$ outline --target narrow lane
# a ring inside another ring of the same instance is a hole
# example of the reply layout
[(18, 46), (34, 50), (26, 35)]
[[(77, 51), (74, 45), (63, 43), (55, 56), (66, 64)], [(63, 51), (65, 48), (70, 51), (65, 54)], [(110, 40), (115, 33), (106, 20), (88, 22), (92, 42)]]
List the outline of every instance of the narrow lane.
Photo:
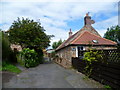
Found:
[(3, 88), (100, 88), (104, 87), (100, 84), (91, 80), (87, 80), (83, 79), (84, 75), (79, 73), (79, 74), (72, 70), (66, 69), (65, 69), (62, 67), (54, 63), (50, 63), (46, 64), (41, 64), (38, 66), (37, 67), (24, 70), (24, 71), (16, 76), (13, 76), (11, 80), (8, 81), (10, 82), (4, 82), (3, 84)]

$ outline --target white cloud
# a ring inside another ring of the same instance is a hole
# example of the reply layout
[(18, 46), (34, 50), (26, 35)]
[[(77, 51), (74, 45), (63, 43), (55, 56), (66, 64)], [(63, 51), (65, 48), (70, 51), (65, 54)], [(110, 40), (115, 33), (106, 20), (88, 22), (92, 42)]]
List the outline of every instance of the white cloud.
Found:
[[(112, 2), (116, 2), (119, 0), (113, 0), (99, 1), (99, 2), (95, 0), (65, 0), (67, 1), (59, 0), (50, 0), (52, 1), (46, 0), (28, 0), (30, 1), (22, 0), (1, 0), (1, 4), (0, 5), (2, 5), (0, 13), (2, 13), (2, 16), (0, 16), (0, 28), (2, 28), (4, 30), (8, 30), (13, 21), (17, 19), (17, 17), (23, 17), (33, 19), (37, 21), (39, 18), (42, 25), (45, 29), (47, 34), (52, 34), (56, 36), (57, 37), (53, 38), (52, 42), (57, 41), (61, 38), (62, 40), (67, 39), (68, 35), (68, 30), (65, 30), (64, 26), (65, 27), (69, 28), (67, 24), (67, 21), (74, 20), (78, 19), (83, 18), (86, 12), (90, 12), (92, 16), (96, 15), (100, 13), (104, 13), (110, 16), (110, 13), (114, 11), (117, 11), (117, 4), (115, 7), (115, 3)], [(111, 25), (115, 25), (116, 23), (116, 17), (111, 17), (111, 18), (107, 20), (103, 20), (102, 22), (97, 22), (94, 26), (98, 29), (98, 33), (99, 31), (101, 35), (102, 34), (104, 33), (106, 28), (107, 28)], [(7, 24), (4, 24), (5, 23)]]
[(109, 27), (118, 25), (118, 16), (116, 16), (109, 18), (109, 19), (98, 22), (93, 25), (94, 28), (99, 32), (102, 37), (104, 34), (107, 30), (108, 27), (109, 29)]
[[(29, 0), (29, 2), (99, 2), (97, 1), (99, 0)], [(0, 1), (11, 2), (26, 2), (26, 0), (2, 0)], [(99, 1), (100, 2), (118, 2), (120, 0), (105, 0), (103, 1)]]
[[(63, 29), (49, 26), (45, 26), (44, 29), (45, 29), (47, 34), (49, 35), (53, 35), (56, 36), (52, 38), (51, 41), (50, 45), (52, 45), (52, 43), (57, 41), (61, 39), (64, 40), (66, 40), (68, 37), (68, 32), (67, 32)], [(51, 48), (51, 47), (50, 46), (50, 48)]]
[(44, 17), (42, 18), (40, 18), (40, 20), (43, 26), (50, 25), (48, 26), (61, 27), (67, 27), (67, 23), (61, 20), (54, 20), (50, 18)]
[(103, 37), (107, 30), (108, 29), (101, 29), (97, 31), (99, 32), (98, 33)]

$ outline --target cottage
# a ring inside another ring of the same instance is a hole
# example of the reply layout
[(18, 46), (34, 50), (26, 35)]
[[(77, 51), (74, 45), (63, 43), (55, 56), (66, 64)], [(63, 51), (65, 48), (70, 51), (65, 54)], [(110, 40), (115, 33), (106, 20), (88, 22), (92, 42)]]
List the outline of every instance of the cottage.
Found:
[(72, 35), (72, 33), (71, 28), (69, 34), (69, 38), (60, 45), (56, 50), (56, 52), (59, 58), (59, 60), (57, 60), (58, 63), (66, 67), (70, 67), (71, 65), (71, 58), (74, 57), (79, 57), (81, 53), (79, 52), (82, 50), (88, 50), (91, 45), (93, 47), (91, 48), (102, 49), (113, 49), (117, 47), (114, 47), (118, 44), (117, 43), (107, 39), (101, 37), (99, 33), (90, 25), (95, 23), (95, 21), (93, 20), (91, 20), (91, 18), (88, 14), (88, 12), (84, 18), (84, 24), (83, 28), (79, 30), (79, 31)]

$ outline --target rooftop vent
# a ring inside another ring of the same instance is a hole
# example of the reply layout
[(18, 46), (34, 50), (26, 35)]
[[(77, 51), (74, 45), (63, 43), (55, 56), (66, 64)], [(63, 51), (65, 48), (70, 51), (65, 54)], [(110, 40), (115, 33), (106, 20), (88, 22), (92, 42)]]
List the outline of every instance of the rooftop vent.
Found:
[(96, 40), (92, 40), (93, 43), (98, 43), (98, 41)]

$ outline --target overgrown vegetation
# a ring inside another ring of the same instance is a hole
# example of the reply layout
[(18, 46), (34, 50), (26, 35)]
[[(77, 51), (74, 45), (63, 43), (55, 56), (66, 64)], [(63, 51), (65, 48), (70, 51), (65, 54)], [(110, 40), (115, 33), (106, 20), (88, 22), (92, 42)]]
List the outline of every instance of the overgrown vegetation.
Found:
[[(8, 31), (10, 43), (18, 45), (22, 45), (20, 46), (24, 49), (21, 53), (20, 51), (20, 55), (22, 55), (21, 61), (18, 54), (17, 57), (17, 58), (20, 63), (26, 67), (32, 67), (37, 65), (41, 63), (43, 63), (43, 52), (42, 50), (48, 47), (50, 42), (51, 37), (55, 37), (52, 35), (48, 35), (45, 33), (45, 29), (42, 27), (40, 22), (36, 22), (33, 20), (31, 20), (27, 18), (26, 19), (22, 18), (23, 19), (18, 18), (17, 20), (13, 22), (11, 26), (9, 31)], [(27, 49), (28, 48), (30, 49)], [(23, 60), (24, 59), (26, 60)]]
[(85, 53), (84, 56), (83, 60), (85, 60), (86, 64), (85, 71), (84, 71), (88, 77), (91, 75), (93, 69), (92, 64), (93, 62), (102, 61), (103, 61), (103, 57), (102, 57), (101, 53), (96, 50), (97, 51), (90, 49), (90, 51)]
[(2, 36), (2, 61), (6, 61), (9, 60), (11, 62), (15, 63), (17, 61), (15, 53), (11, 50), (10, 45), (9, 39), (7, 33), (6, 33), (2, 31), (0, 31), (0, 33)]
[(2, 67), (0, 67), (0, 70), (5, 71), (14, 72), (12, 73), (17, 73), (17, 74), (21, 72), (21, 70), (9, 62), (7, 61), (3, 61), (2, 63)]
[(108, 85), (104, 85), (104, 88), (111, 90), (113, 89)]
[[(33, 49), (31, 50), (28, 48), (24, 48), (17, 56), (18, 62), (23, 66), (28, 67), (26, 68), (33, 67), (34, 67), (43, 62), (41, 61), (43, 60), (42, 57), (42, 55), (39, 56), (37, 52)], [(40, 56), (41, 56), (41, 57), (40, 58)]]
[[(20, 72), (17, 67), (16, 67), (13, 65), (11, 63), (17, 62), (17, 59), (19, 63), (20, 61), (20, 64), (26, 67), (32, 67), (36, 66), (41, 63), (43, 63), (43, 54), (42, 49), (44, 49), (48, 47), (50, 42), (51, 37), (53, 37), (53, 35), (48, 35), (45, 33), (45, 29), (42, 27), (40, 22), (36, 22), (27, 18), (26, 19), (22, 18), (23, 19), (18, 18), (17, 20), (13, 22), (9, 30), (10, 31), (5, 32), (1, 30), (0, 29), (0, 34), (2, 37), (2, 60), (4, 61), (3, 64), (3, 69), (0, 70), (2, 70), (14, 72), (18, 73)], [(17, 53), (17, 52), (11, 50), (10, 46), (11, 44), (20, 45), (23, 49), (22, 51)], [(17, 54), (17, 58), (16, 56)], [(9, 61), (10, 63), (8, 63)], [(2, 68), (1, 66), (0, 68)]]
[(2, 60), (7, 60), (5, 59), (9, 58), (11, 51), (10, 44), (8, 39), (8, 35), (6, 34), (2, 31), (0, 31), (0, 32), (2, 36)]
[(7, 71), (16, 73), (20, 73), (22, 71), (11, 63), (14, 63), (16, 62), (16, 57), (15, 53), (11, 50), (10, 45), (9, 39), (7, 33), (4, 32), (0, 30), (0, 35), (1, 39), (0, 37), (1, 40), (0, 41), (2, 41), (2, 62), (0, 62), (0, 71)]

